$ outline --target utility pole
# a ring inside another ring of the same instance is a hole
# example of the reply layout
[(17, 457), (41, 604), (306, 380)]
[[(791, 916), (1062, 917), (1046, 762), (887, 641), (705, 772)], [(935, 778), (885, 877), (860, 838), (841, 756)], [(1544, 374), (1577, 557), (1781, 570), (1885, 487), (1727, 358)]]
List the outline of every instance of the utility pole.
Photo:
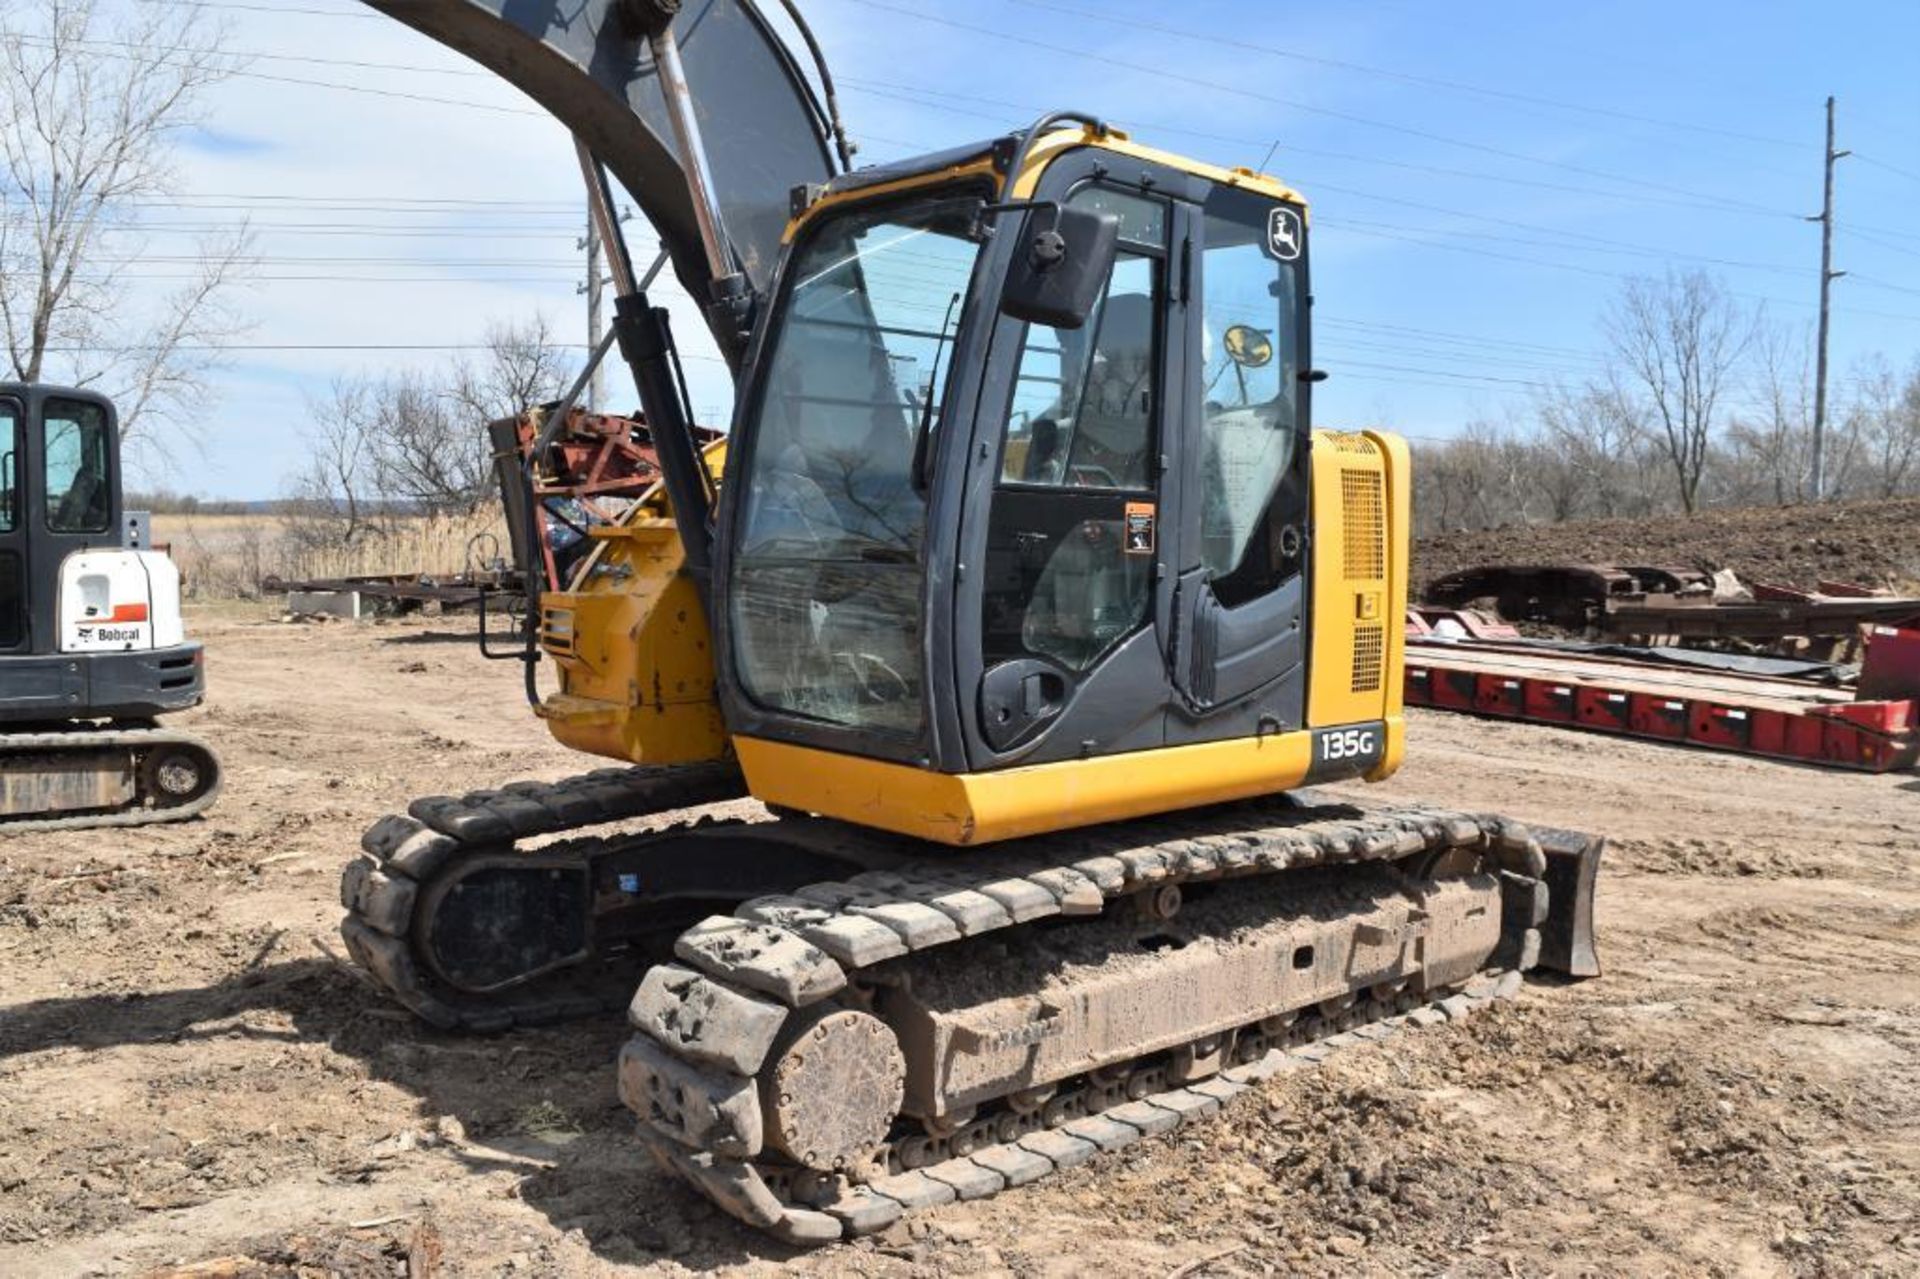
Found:
[[(588, 350), (597, 350), (603, 336), (603, 248), (597, 223), (589, 211), (586, 235), (577, 245), (586, 252), (586, 281), (582, 289), (587, 299), (588, 321)], [(604, 408), (603, 362), (593, 368), (587, 404), (588, 411), (597, 412)]]
[(1824, 157), (1824, 194), (1822, 215), (1806, 219), (1822, 223), (1819, 312), (1817, 334), (1816, 373), (1811, 459), (1813, 499), (1817, 502), (1825, 500), (1826, 486), (1824, 446), (1830, 321), (1830, 288), (1832, 281), (1846, 274), (1832, 270), (1833, 203), (1835, 162), (1851, 152), (1835, 149), (1835, 99), (1829, 95), (1826, 100), (1826, 139)]

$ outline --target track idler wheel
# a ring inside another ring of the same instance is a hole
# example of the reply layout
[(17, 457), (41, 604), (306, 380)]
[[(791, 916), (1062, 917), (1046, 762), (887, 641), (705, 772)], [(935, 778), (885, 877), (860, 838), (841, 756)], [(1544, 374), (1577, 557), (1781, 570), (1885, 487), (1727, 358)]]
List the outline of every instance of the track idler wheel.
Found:
[(194, 744), (180, 742), (158, 745), (141, 760), (139, 771), (139, 793), (159, 809), (176, 808), (195, 802), (214, 788), (219, 782), (219, 766), (210, 752)]
[(904, 1099), (905, 1060), (891, 1029), (879, 1019), (865, 1012), (827, 1006), (816, 1016), (802, 1018), (783, 1037), (761, 1074), (761, 1097), (767, 1143), (804, 1167), (825, 1172), (847, 1172), (867, 1163), (877, 1154)]

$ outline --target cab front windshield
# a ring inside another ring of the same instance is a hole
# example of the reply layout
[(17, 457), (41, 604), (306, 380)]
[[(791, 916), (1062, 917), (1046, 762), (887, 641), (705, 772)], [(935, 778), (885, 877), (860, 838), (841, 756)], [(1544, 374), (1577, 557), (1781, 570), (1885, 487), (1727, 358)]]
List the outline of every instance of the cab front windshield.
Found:
[(732, 571), (730, 614), (739, 677), (747, 694), (763, 707), (835, 725), (917, 736), (924, 724), (921, 643), (925, 503), (914, 477), (915, 458), (937, 431), (957, 325), (978, 253), (973, 231), (978, 198), (925, 197), (831, 215), (812, 231), (787, 270), (791, 285), (771, 338), (764, 379), (749, 410), (750, 457)]

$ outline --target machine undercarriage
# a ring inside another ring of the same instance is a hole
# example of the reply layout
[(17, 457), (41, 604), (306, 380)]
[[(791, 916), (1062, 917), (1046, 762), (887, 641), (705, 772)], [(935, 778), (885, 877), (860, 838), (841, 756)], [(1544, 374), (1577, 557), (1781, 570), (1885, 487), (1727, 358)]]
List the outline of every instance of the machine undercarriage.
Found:
[[(604, 771), (567, 782), (423, 801), (371, 829), (342, 886), (353, 957), (399, 1000), (436, 1025), (485, 1033), (626, 1007), (636, 1032), (621, 1058), (620, 1087), (650, 1151), (737, 1217), (799, 1243), (882, 1229), (904, 1211), (1011, 1187), (1219, 1106), (1264, 1072), (1313, 1059), (1317, 1043), (1352, 1032), (1379, 1038), (1429, 1007), (1461, 1015), (1537, 966), (1581, 977), (1597, 973), (1590, 914), (1601, 841), (1468, 814), (1364, 804), (1304, 793), (1046, 836), (954, 856), (901, 837), (798, 814), (765, 821), (692, 816), (688, 810), (742, 796), (740, 776), (725, 766)], [(645, 820), (652, 830), (580, 837), (583, 824)]]
[(30, 726), (0, 732), (0, 833), (135, 826), (188, 819), (206, 810), (217, 800), (221, 781), (218, 760), (209, 746), (190, 734), (147, 724), (80, 725), (37, 730)]

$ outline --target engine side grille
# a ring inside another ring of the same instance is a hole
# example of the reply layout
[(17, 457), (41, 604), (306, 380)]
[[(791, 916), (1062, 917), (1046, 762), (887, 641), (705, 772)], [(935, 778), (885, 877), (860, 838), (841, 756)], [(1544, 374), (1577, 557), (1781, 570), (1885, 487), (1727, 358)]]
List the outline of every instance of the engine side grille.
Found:
[(1385, 536), (1383, 477), (1377, 472), (1348, 468), (1341, 472), (1344, 510), (1344, 575), (1351, 581), (1377, 581), (1385, 577)]
[(1385, 640), (1384, 628), (1375, 622), (1355, 627), (1351, 691), (1355, 693), (1375, 692), (1380, 690), (1383, 671)]
[(541, 648), (558, 657), (570, 657), (576, 654), (576, 638), (574, 612), (570, 609), (549, 607), (543, 610), (540, 637)]

